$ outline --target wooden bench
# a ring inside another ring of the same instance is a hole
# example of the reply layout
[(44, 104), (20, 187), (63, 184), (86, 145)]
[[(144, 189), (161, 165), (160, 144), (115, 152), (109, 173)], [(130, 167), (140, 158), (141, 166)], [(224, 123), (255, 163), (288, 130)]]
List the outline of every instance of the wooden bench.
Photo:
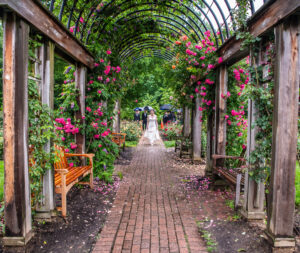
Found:
[(182, 141), (184, 137), (182, 136), (176, 136), (175, 139), (175, 152), (177, 152), (177, 150), (180, 150), (181, 144)]
[(193, 155), (192, 149), (193, 151), (193, 145), (190, 137), (183, 137), (182, 141), (181, 139), (180, 152), (180, 158), (188, 156), (186, 157), (189, 157), (191, 160)]
[[(55, 173), (54, 178), (55, 188), (55, 192), (61, 195), (62, 206), (57, 209), (62, 211), (62, 216), (65, 217), (67, 213), (67, 194), (74, 184), (78, 183), (81, 184), (86, 184), (93, 188), (93, 160), (94, 154), (72, 154), (66, 153), (63, 147), (55, 146), (57, 156), (57, 160), (54, 164)], [(72, 157), (84, 157), (89, 158), (89, 165), (76, 167), (70, 167), (68, 163), (67, 159)], [(86, 175), (90, 175), (89, 182), (80, 182)]]
[[(213, 166), (214, 174), (216, 174), (230, 183), (230, 184), (235, 186), (236, 195), (235, 198), (235, 208), (237, 207), (240, 199), (241, 186), (245, 186), (245, 181), (244, 172), (242, 166), (242, 164), (246, 162), (245, 158), (242, 156), (233, 156), (219, 155), (215, 154), (213, 155), (212, 156), (213, 162)], [(237, 168), (232, 168), (228, 169), (223, 166), (218, 165), (218, 160), (222, 160), (221, 159), (223, 160), (223, 164), (225, 159), (229, 159), (238, 160)], [(244, 152), (242, 152), (243, 156)]]
[(121, 149), (122, 146), (124, 151), (125, 148), (125, 144), (126, 134), (124, 133), (116, 133), (112, 132), (112, 141), (117, 144)]

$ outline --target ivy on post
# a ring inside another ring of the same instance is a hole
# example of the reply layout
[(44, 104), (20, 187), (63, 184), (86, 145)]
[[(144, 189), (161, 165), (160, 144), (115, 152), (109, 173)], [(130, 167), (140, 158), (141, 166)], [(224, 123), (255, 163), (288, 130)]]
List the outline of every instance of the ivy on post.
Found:
[[(84, 121), (85, 105), (85, 88), (87, 77), (87, 68), (79, 64), (76, 65), (75, 80), (76, 84), (76, 88), (79, 92), (79, 96), (77, 98), (77, 102), (79, 107), (79, 111), (76, 112), (76, 118), (78, 122), (79, 120), (80, 125), (84, 125), (85, 119)], [(85, 137), (82, 133), (78, 133), (77, 135), (76, 133), (77, 152), (82, 154), (85, 153)]]
[(202, 111), (198, 110), (201, 105), (201, 99), (198, 93), (195, 99), (195, 107), (193, 111), (193, 141), (192, 139), (193, 145), (193, 160), (201, 160), (201, 143), (202, 123)]
[[(248, 99), (248, 121), (247, 144), (247, 148), (246, 152), (247, 160), (247, 169), (245, 173), (245, 180), (244, 199), (243, 206), (241, 210), (241, 215), (248, 220), (259, 220), (265, 218), (264, 206), (265, 196), (265, 186), (263, 180), (255, 180), (249, 176), (249, 170), (253, 169), (254, 165), (250, 163), (250, 158), (251, 154), (255, 149), (257, 145), (256, 142), (256, 138), (258, 130), (256, 123), (257, 117), (259, 117), (258, 112), (256, 109), (255, 102), (253, 99)], [(251, 63), (250, 63), (253, 68), (257, 69), (259, 64), (260, 66), (263, 62), (263, 58), (266, 53), (265, 46), (263, 49), (262, 43), (260, 43), (258, 55), (256, 57), (253, 49), (251, 49), (250, 54)], [(257, 80), (258, 85), (262, 85), (261, 80)]]
[(4, 211), (5, 219), (5, 236), (3, 240), (4, 245), (15, 246), (23, 246), (32, 238), (31, 208), (30, 187), (28, 161), (28, 74), (28, 52), (29, 26), (13, 12), (4, 12), (4, 56), (3, 91), (4, 101), (3, 105), (4, 117), (4, 158), (5, 176), (4, 191), (5, 195), (4, 199), (5, 203)]
[[(40, 48), (41, 54), (39, 54), (39, 58), (41, 63), (41, 70), (40, 74), (41, 78), (40, 92), (43, 105), (47, 105), (52, 111), (54, 108), (54, 52), (55, 46), (51, 41), (46, 41)], [(43, 176), (43, 183), (42, 200), (37, 210), (37, 218), (46, 219), (51, 219), (51, 214), (55, 207), (53, 182), (54, 176), (53, 170), (48, 169)], [(44, 149), (47, 153), (51, 153), (51, 141), (49, 140), (45, 145)]]
[(222, 65), (219, 69), (217, 78), (216, 89), (216, 97), (215, 112), (215, 116), (214, 141), (214, 147), (213, 152), (214, 154), (225, 155), (226, 147), (226, 121), (225, 117), (226, 111), (226, 100), (222, 98), (222, 95), (227, 94), (228, 73), (226, 65)]
[(295, 239), (293, 236), (294, 212), (295, 208), (295, 173), (297, 149), (298, 114), (299, 90), (299, 55), (299, 37), (300, 23), (299, 16), (291, 16), (275, 27), (275, 48), (276, 52), (275, 69), (275, 82), (274, 87), (275, 91), (274, 98), (273, 127), (272, 151), (271, 174), (268, 214), (267, 233), (269, 240), (275, 248), (286, 247), (295, 247)]

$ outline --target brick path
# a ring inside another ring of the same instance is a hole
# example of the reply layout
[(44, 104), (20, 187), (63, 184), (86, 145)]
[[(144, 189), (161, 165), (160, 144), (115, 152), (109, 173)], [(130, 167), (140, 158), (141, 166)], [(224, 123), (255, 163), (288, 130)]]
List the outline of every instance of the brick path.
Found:
[(153, 253), (160, 252), (198, 252), (196, 253), (207, 252), (205, 244), (198, 232), (194, 216), (189, 202), (173, 190), (174, 186), (174, 179), (173, 172), (168, 167), (168, 158), (166, 150), (162, 144), (153, 146), (145, 145), (142, 139), (129, 166), (123, 170), (125, 178), (122, 183), (118, 191), (115, 201), (99, 239), (96, 243), (93, 253), (108, 252), (135, 252), (149, 252)]

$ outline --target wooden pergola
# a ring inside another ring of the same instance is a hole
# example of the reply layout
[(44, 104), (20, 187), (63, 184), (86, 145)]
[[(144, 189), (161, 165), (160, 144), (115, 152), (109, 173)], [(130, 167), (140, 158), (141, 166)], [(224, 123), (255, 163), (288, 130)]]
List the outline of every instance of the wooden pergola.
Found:
[[(3, 99), (4, 103), (4, 154), (5, 176), (5, 233), (4, 244), (9, 245), (25, 245), (32, 236), (32, 230), (28, 160), (28, 99), (27, 95), (28, 63), (28, 50), (29, 30), (33, 29), (42, 35), (44, 39), (44, 44), (40, 49), (39, 58), (41, 81), (41, 91), (43, 103), (53, 106), (54, 72), (54, 53), (58, 54), (76, 66), (76, 85), (80, 92), (80, 103), (81, 109), (77, 117), (81, 119), (84, 112), (84, 100), (87, 69), (92, 69), (94, 65), (94, 60), (92, 55), (76, 37), (38, 1), (32, 0), (0, 0), (0, 8), (3, 19), (4, 33)], [(272, 166), (271, 177), (270, 208), (267, 212), (268, 222), (266, 233), (274, 247), (295, 247), (295, 241), (293, 234), (293, 223), (295, 191), (295, 170), (297, 146), (297, 132), (300, 61), (300, 35), (300, 1), (290, 0), (270, 0), (248, 20), (249, 30), (254, 37), (264, 37), (266, 33), (275, 32), (276, 65), (275, 70), (275, 92), (273, 122)], [(226, 110), (226, 102), (220, 97), (227, 92), (227, 68), (251, 53), (251, 49), (240, 50), (242, 41), (231, 37), (218, 50), (219, 55), (223, 58), (223, 62), (216, 69), (218, 75), (216, 87), (216, 108), (214, 114), (207, 120), (207, 175), (212, 171), (212, 154), (225, 155), (226, 135), (226, 124), (224, 117)], [(265, 218), (264, 205), (264, 182), (258, 183), (246, 176), (245, 198), (242, 213), (247, 219), (261, 219)], [(49, 171), (44, 177), (44, 202), (40, 211), (47, 218), (55, 208), (53, 188), (53, 172)], [(201, 122), (193, 119), (193, 146), (195, 159), (201, 158)], [(255, 146), (255, 129), (249, 127), (247, 149), (248, 157)], [(185, 135), (189, 135), (191, 113), (189, 109), (185, 107)], [(255, 121), (255, 102), (249, 101), (249, 126)], [(85, 145), (85, 137), (78, 135), (76, 139), (80, 153), (84, 153)], [(201, 113), (198, 109), (200, 102), (200, 98), (196, 98), (194, 119), (199, 119)], [(260, 51), (263, 55), (265, 48), (262, 43)], [(119, 103), (115, 110), (119, 110)]]

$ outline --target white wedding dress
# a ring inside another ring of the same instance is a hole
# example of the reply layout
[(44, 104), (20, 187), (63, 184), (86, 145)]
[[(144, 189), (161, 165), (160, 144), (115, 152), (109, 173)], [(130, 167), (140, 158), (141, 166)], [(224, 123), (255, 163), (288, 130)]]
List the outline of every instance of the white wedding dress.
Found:
[(148, 120), (148, 128), (145, 133), (144, 137), (148, 138), (152, 146), (155, 141), (160, 139), (159, 134), (159, 133), (156, 122), (157, 122), (157, 116), (155, 115), (153, 116), (149, 115)]

